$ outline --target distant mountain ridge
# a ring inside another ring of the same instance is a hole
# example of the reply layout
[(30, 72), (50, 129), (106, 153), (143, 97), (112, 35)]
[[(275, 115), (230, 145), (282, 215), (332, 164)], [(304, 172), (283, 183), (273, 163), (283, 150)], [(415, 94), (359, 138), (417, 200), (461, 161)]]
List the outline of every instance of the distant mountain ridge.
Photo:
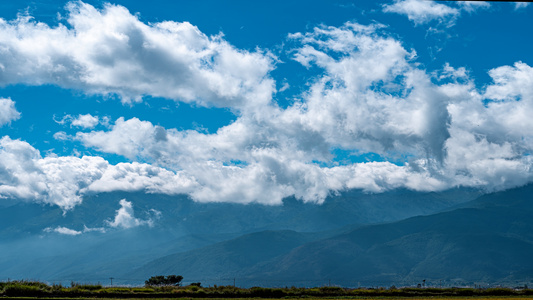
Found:
[[(0, 278), (28, 278), (55, 281), (77, 281), (92, 282), (104, 280), (112, 276), (117, 284), (139, 284), (145, 281), (147, 273), (133, 271), (154, 260), (188, 251), (201, 251), (190, 255), (201, 262), (209, 256), (204, 247), (220, 247), (215, 243), (228, 242), (227, 246), (234, 251), (215, 251), (219, 258), (224, 253), (238, 257), (252, 257), (243, 265), (222, 265), (216, 276), (229, 276), (232, 272), (241, 275), (253, 267), (260, 268), (260, 264), (270, 260), (274, 263), (278, 258), (314, 241), (339, 235), (365, 225), (396, 221), (415, 216), (439, 212), (476, 198), (481, 192), (471, 189), (458, 189), (437, 193), (423, 193), (406, 190), (399, 190), (378, 194), (368, 194), (357, 190), (349, 191), (330, 197), (321, 205), (304, 203), (293, 198), (285, 199), (282, 206), (268, 206), (257, 204), (197, 203), (184, 196), (148, 195), (141, 193), (106, 193), (86, 197), (81, 205), (66, 213), (55, 207), (26, 203), (12, 203), (0, 209), (0, 251), (4, 254), (0, 259)], [(157, 210), (161, 213), (151, 228), (146, 225), (127, 229), (116, 229), (108, 227), (115, 214), (122, 198), (132, 203), (136, 218), (145, 219), (150, 210)], [(240, 253), (230, 245), (237, 239), (241, 241), (252, 241), (254, 237), (262, 236), (278, 248), (263, 247), (264, 257)], [(75, 236), (67, 236), (51, 231), (45, 233), (44, 228), (58, 228), (59, 226), (83, 232)], [(106, 233), (84, 231), (84, 228), (100, 228), (106, 226)], [(195, 277), (205, 276), (212, 275), (196, 273)], [(173, 273), (181, 273), (178, 267)], [(225, 259), (228, 264), (233, 260)]]
[(5, 201), (11, 204), (0, 209), (0, 238), (18, 238), (41, 233), (44, 227), (62, 226), (79, 231), (85, 227), (92, 228), (102, 227), (115, 216), (116, 210), (120, 208), (119, 202), (122, 198), (132, 202), (136, 217), (142, 219), (146, 217), (146, 212), (153, 209), (161, 212), (161, 218), (154, 223), (154, 229), (164, 231), (177, 237), (192, 234), (235, 233), (249, 233), (264, 230), (292, 230), (306, 232), (313, 232), (334, 229), (347, 225), (379, 223), (404, 219), (408, 217), (433, 213), (476, 198), (481, 192), (471, 189), (456, 189), (438, 193), (432, 192), (424, 193), (400, 189), (385, 193), (371, 194), (357, 190), (347, 191), (335, 196), (328, 197), (323, 204), (304, 203), (293, 198), (285, 198), (282, 206), (269, 206), (260, 204), (214, 203), (196, 203), (184, 195), (171, 196), (167, 195), (123, 192), (104, 193), (85, 197), (82, 203), (71, 211), (64, 213), (59, 207), (18, 201)]
[[(237, 276), (243, 285), (282, 282), (287, 285), (301, 285), (332, 282), (346, 286), (364, 285), (368, 286), (397, 284), (410, 285), (426, 281), (428, 285), (481, 284), (515, 283), (533, 280), (533, 201), (533, 184), (521, 188), (485, 195), (454, 210), (427, 216), (420, 216), (385, 224), (362, 226), (341, 234), (300, 244), (296, 243), (287, 244), (273, 237), (274, 233), (270, 232), (257, 233), (274, 248), (280, 251), (236, 267), (232, 265), (233, 258), (244, 255), (236, 245), (240, 244), (242, 249), (249, 249), (254, 242), (250, 235), (188, 252), (171, 255), (148, 263), (134, 273), (137, 277), (174, 271), (196, 280), (203, 278), (212, 279)], [(264, 248), (259, 247), (256, 251), (263, 253)]]

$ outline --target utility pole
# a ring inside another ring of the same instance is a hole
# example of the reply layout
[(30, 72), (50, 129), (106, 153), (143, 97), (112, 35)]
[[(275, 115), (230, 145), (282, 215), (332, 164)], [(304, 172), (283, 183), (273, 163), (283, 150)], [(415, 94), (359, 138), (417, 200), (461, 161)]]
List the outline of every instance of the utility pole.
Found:
[(114, 278), (115, 277), (111, 277), (109, 278), (111, 282), (111, 287), (113, 284), (113, 282), (112, 282)]
[(236, 285), (235, 281), (236, 283), (236, 279), (234, 277), (234, 282), (233, 286), (235, 287)]

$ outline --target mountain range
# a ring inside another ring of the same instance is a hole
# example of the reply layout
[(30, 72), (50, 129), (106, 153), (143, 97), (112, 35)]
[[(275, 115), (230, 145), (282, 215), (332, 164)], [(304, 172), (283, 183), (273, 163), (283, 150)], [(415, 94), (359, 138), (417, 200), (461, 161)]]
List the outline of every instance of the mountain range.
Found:
[[(355, 190), (328, 197), (323, 204), (304, 203), (295, 199), (285, 199), (283, 205), (269, 206), (257, 204), (197, 203), (184, 196), (147, 195), (140, 193), (107, 193), (86, 197), (80, 206), (66, 213), (55, 207), (15, 201), (0, 208), (0, 236), (4, 242), (0, 245), (3, 255), (0, 259), (0, 277), (36, 279), (52, 282), (105, 282), (112, 276), (118, 284), (142, 284), (149, 276), (176, 274), (184, 276), (184, 282), (201, 282), (205, 285), (274, 286), (318, 286), (330, 284), (354, 287), (364, 286), (414, 285), (422, 283), (432, 286), (519, 284), (529, 284), (533, 278), (533, 237), (532, 204), (533, 184), (487, 195), (471, 189), (457, 189), (439, 193), (424, 193), (402, 190), (378, 194), (369, 194)], [(83, 228), (102, 228), (109, 224), (118, 208), (120, 198), (132, 202), (137, 218), (148, 218), (148, 211), (160, 212), (152, 225), (132, 228), (106, 228), (105, 232), (95, 231), (82, 232)], [(69, 236), (43, 230), (63, 225), (81, 233)]]

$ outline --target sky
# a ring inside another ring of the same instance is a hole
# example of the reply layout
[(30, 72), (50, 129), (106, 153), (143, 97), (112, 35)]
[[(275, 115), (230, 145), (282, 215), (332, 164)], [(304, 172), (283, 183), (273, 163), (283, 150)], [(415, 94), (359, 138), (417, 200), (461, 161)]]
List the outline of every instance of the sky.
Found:
[[(351, 188), (376, 193), (402, 188), (418, 191), (439, 191), (459, 187), (475, 187), (491, 193), (533, 182), (533, 68), (533, 6), (528, 3), (424, 1), (420, 0), (366, 1), (159, 1), (19, 1), (0, 3), (0, 198), (56, 205), (65, 211), (73, 210), (89, 194), (118, 191), (189, 195), (194, 201), (281, 204), (283, 198), (293, 196), (305, 202), (322, 203), (326, 197)], [(124, 200), (121, 207), (127, 217), (132, 204)]]

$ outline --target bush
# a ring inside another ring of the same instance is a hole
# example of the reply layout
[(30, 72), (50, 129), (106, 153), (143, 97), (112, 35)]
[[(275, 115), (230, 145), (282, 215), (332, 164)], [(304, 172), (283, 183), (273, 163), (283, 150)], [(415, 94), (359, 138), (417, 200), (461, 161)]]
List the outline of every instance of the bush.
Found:
[(341, 295), (345, 293), (345, 291), (343, 288), (339, 287), (332, 287), (328, 286), (326, 287), (322, 287), (321, 286), (320, 291), (322, 294), (333, 295)]
[(200, 288), (198, 286), (194, 286), (192, 285), (188, 287), (187, 290), (190, 291), (195, 292), (199, 290)]
[(37, 297), (42, 295), (46, 293), (46, 292), (41, 290), (38, 286), (25, 285), (19, 284), (11, 284), (4, 287), (3, 292), (4, 295), (10, 297)]
[(183, 278), (183, 276), (177, 275), (170, 275), (166, 276), (153, 276), (144, 282), (148, 286), (168, 286), (172, 285), (175, 286), (179, 286)]

